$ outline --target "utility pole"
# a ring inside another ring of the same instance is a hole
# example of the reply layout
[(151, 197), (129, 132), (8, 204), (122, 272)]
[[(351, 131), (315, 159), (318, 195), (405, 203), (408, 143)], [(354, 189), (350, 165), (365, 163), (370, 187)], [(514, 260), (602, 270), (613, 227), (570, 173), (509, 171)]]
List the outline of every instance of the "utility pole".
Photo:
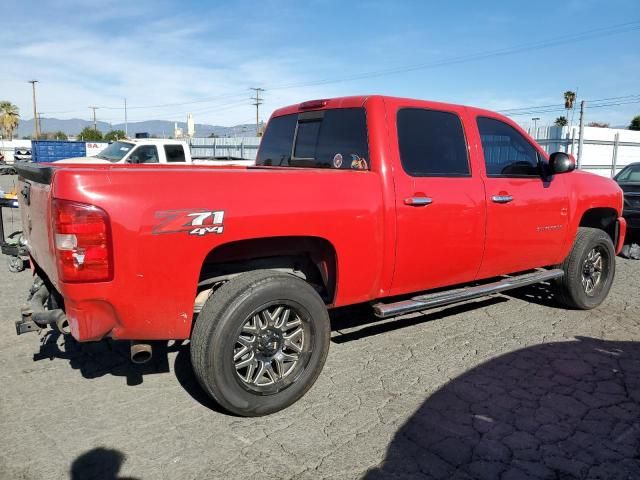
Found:
[(38, 80), (29, 80), (31, 81), (27, 82), (32, 84), (33, 107), (34, 134), (35, 138), (35, 140), (38, 140), (40, 132), (39, 131), (38, 118), (36, 102), (36, 97), (35, 84), (38, 83)]
[(94, 131), (98, 132), (97, 131), (96, 112), (96, 110), (100, 107), (93, 106), (88, 107), (93, 110), (93, 117)]
[(127, 110), (127, 101), (125, 97), (124, 100), (124, 110), (125, 128), (125, 137), (128, 138), (128, 129)]
[(581, 165), (583, 151), (584, 137), (584, 117), (585, 103), (584, 99), (580, 104), (580, 109), (579, 132), (579, 137), (577, 161), (577, 168), (580, 169)]
[(256, 107), (256, 136), (259, 136), (259, 107), (263, 102), (261, 98), (260, 97), (260, 93), (266, 91), (262, 88), (251, 87), (250, 89), (255, 91), (255, 97), (250, 98), (255, 102), (251, 104)]

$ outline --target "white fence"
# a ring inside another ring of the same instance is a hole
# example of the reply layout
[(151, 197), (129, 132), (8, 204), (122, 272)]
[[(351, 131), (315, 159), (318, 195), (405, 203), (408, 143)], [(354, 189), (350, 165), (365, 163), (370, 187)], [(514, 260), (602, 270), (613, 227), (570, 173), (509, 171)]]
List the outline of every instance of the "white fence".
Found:
[(257, 153), (261, 138), (259, 137), (222, 137), (218, 138), (192, 138), (190, 142), (192, 157), (233, 157), (254, 160), (256, 159)]
[[(635, 162), (640, 162), (640, 131), (634, 131), (619, 129), (588, 127), (584, 127), (583, 151), (579, 158), (580, 168), (604, 176), (612, 177), (628, 164)], [(534, 130), (530, 128), (529, 132), (547, 152), (564, 151), (573, 155), (578, 159), (579, 133), (579, 127), (539, 127)]]
[[(604, 176), (613, 176), (629, 163), (640, 162), (640, 132), (620, 129), (584, 127), (583, 153), (580, 157), (580, 168)], [(190, 140), (192, 157), (235, 157), (255, 160), (261, 137), (226, 137), (224, 138), (194, 138)], [(578, 157), (579, 131), (578, 127), (539, 127), (534, 130), (530, 128), (529, 132), (547, 152), (564, 151)], [(3, 153), (7, 162), (12, 164), (14, 147), (30, 147), (30, 140), (16, 140), (10, 141), (0, 140), (0, 153)], [(99, 148), (88, 148), (95, 145), (88, 142), (87, 154), (92, 155), (98, 154)], [(102, 146), (107, 144), (96, 144)]]

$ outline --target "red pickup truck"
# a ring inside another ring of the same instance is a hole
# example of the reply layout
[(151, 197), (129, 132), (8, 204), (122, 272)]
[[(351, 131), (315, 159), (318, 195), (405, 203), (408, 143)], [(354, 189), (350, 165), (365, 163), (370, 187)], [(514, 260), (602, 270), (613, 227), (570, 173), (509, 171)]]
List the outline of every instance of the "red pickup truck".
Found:
[(276, 110), (269, 121), (254, 167), (229, 167), (125, 165), (43, 165), (18, 167), (22, 223), (37, 280), (16, 327), (19, 333), (51, 326), (66, 329), (80, 342), (107, 338), (131, 340), (133, 361), (150, 358), (150, 340), (189, 339), (193, 369), (203, 388), (225, 409), (240, 415), (263, 415), (282, 409), (299, 399), (315, 382), (327, 356), (330, 335), (329, 308), (368, 302), (376, 316), (383, 318), (450, 304), (546, 280), (556, 288), (558, 300), (569, 308), (590, 309), (604, 301), (614, 278), (615, 257), (624, 242), (623, 194), (613, 181), (575, 170), (574, 160), (563, 152), (548, 155), (512, 121), (497, 113), (465, 106), (382, 96), (362, 96), (311, 101)]

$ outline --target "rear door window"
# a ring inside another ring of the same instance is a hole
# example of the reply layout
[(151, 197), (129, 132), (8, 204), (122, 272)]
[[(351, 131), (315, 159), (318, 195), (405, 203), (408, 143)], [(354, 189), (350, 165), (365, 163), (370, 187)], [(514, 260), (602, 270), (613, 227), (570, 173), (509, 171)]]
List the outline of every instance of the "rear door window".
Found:
[(466, 142), (460, 118), (455, 113), (415, 108), (404, 108), (398, 111), (397, 120), (398, 139), (401, 162), (405, 172), (411, 176), (469, 176), (470, 172)]
[(348, 109), (335, 109), (306, 112), (273, 118), (269, 123), (262, 142), (256, 164), (263, 165), (317, 168), (352, 169), (369, 169), (369, 158), (365, 110), (361, 108), (350, 108)]
[(167, 160), (167, 162), (186, 162), (184, 149), (182, 145), (165, 145), (164, 148)]
[(292, 147), (297, 121), (297, 114), (289, 115), (272, 118), (269, 122), (261, 142), (256, 162), (257, 165), (273, 166), (288, 165), (291, 157)]

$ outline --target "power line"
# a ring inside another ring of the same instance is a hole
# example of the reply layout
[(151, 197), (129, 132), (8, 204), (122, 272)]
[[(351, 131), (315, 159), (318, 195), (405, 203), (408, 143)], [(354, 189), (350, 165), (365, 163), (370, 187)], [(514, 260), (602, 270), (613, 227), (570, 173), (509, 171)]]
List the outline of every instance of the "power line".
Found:
[[(180, 118), (185, 115), (189, 113), (200, 115), (213, 112), (219, 112), (228, 110), (236, 107), (242, 105), (246, 105), (246, 98), (240, 101), (223, 104), (214, 107), (208, 106), (203, 109), (192, 110), (188, 111), (176, 112), (171, 112), (171, 121), (175, 121), (184, 122)], [(130, 122), (134, 122), (146, 120), (148, 119), (129, 119)]]
[(41, 114), (48, 115), (57, 114), (76, 113), (80, 113), (80, 112), (84, 113), (85, 112), (84, 108), (83, 110), (77, 110), (57, 111), (52, 111), (40, 112)]
[(556, 107), (559, 105), (557, 104), (552, 104), (548, 105), (532, 106), (523, 107), (508, 109), (498, 110), (498, 112), (505, 114), (509, 113), (508, 112), (524, 110), (528, 110), (534, 108), (547, 108)]
[[(507, 114), (505, 115), (509, 116), (515, 116), (528, 115), (548, 113), (557, 113), (567, 111), (563, 108), (555, 108), (557, 109), (552, 109), (536, 111), (522, 112)], [(616, 106), (628, 105), (635, 104), (639, 104), (640, 100), (634, 100), (636, 101), (622, 102), (612, 103), (608, 104), (594, 105), (589, 105), (589, 108), (600, 108)]]
[[(188, 105), (213, 102), (217, 100), (223, 100), (227, 99), (244, 97), (244, 94), (226, 94), (223, 95), (205, 98), (200, 99), (191, 101), (149, 105), (128, 106), (129, 110), (145, 109), (149, 109), (164, 108)], [(100, 108), (104, 109), (113, 110), (122, 110), (124, 107), (114, 106), (101, 106)]]
[[(501, 113), (506, 114), (514, 112), (518, 112), (524, 110), (528, 111), (536, 109), (555, 108), (560, 104), (551, 104), (549, 105), (530, 106), (507, 109), (497, 110)], [(634, 94), (628, 95), (615, 97), (611, 97), (599, 99), (587, 100), (590, 103), (596, 103), (604, 101), (616, 100), (635, 99), (640, 98), (640, 94)]]
[[(294, 84), (276, 85), (266, 88), (270, 90), (280, 90), (323, 85), (396, 74), (419, 70), (441, 67), (473, 61), (509, 55), (540, 49), (550, 48), (556, 46), (596, 38), (630, 32), (640, 29), (640, 20), (633, 21), (599, 28), (562, 36), (551, 39), (494, 50), (465, 55), (428, 63), (422, 63), (366, 72), (355, 75)], [(214, 102), (227, 99), (242, 98), (242, 94), (227, 94), (184, 102), (178, 102), (150, 105), (127, 106), (129, 110), (157, 109)], [(512, 116), (554, 112), (556, 105), (543, 105), (545, 106), (523, 107), (516, 109), (507, 109), (500, 112)], [(262, 88), (258, 89), (254, 87), (252, 90), (256, 91), (256, 97), (252, 99), (256, 108), (256, 128), (259, 129), (259, 107), (263, 102), (259, 92), (265, 92)], [(219, 107), (230, 105), (235, 106), (245, 102), (239, 101), (217, 106), (210, 106), (203, 108), (199, 114), (224, 109)], [(123, 106), (101, 106), (93, 108), (95, 127), (95, 109), (99, 108), (109, 110), (123, 110)], [(78, 110), (68, 110), (70, 111), (48, 112), (49, 114), (78, 112)], [(603, 100), (617, 100), (625, 97), (611, 97)], [(590, 108), (598, 108), (598, 105), (590, 105)], [(601, 106), (617, 106), (613, 104)], [(35, 97), (34, 99), (34, 113), (35, 111)]]
[[(562, 112), (566, 110), (564, 107), (559, 104), (551, 104), (553, 105), (530, 106), (510, 109), (500, 110), (498, 112), (508, 116), (532, 115), (536, 114)], [(634, 95), (629, 95), (590, 100), (584, 100), (589, 103), (589, 108), (598, 108), (610, 106), (617, 106), (631, 104), (640, 103), (640, 94), (632, 94)]]
[[(640, 19), (629, 22), (593, 29), (536, 42), (518, 45), (511, 47), (464, 55), (434, 62), (416, 64), (360, 73), (355, 75), (314, 81), (279, 85), (267, 86), (265, 90), (279, 90), (324, 85), (410, 72), (413, 71), (434, 68), (520, 53), (534, 50), (543, 49), (590, 39), (630, 32), (640, 29)], [(178, 102), (150, 105), (129, 106), (129, 110), (138, 109), (147, 109), (164, 108), (212, 102), (218, 100), (238, 98), (243, 94), (228, 94), (211, 97), (184, 102)], [(121, 109), (124, 107), (114, 106), (100, 106), (104, 109)]]
[(369, 78), (445, 66), (494, 57), (509, 55), (539, 49), (547, 48), (583, 40), (629, 32), (640, 29), (640, 19), (634, 21), (567, 35), (533, 43), (461, 56), (430, 63), (423, 63), (367, 72), (346, 77), (323, 80), (311, 82), (267, 87), (268, 90), (273, 90), (322, 85)]

